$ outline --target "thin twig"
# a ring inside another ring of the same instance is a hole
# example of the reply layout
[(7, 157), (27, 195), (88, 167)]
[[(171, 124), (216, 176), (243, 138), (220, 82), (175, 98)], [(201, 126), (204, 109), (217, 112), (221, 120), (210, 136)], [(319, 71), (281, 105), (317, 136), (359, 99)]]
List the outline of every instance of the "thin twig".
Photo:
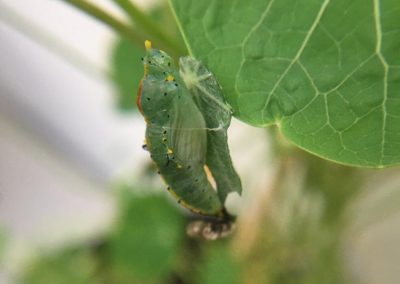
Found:
[(138, 46), (142, 46), (145, 39), (145, 36), (138, 31), (133, 29), (132, 27), (117, 19), (102, 9), (93, 4), (83, 0), (61, 0), (70, 4), (107, 25), (126, 38), (131, 41)]

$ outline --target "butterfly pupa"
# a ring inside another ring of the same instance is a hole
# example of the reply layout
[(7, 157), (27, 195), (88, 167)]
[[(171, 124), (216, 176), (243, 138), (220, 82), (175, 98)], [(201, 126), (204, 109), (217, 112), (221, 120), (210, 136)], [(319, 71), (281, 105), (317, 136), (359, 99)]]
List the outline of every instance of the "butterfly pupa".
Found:
[(151, 42), (145, 41), (146, 54), (143, 59), (144, 69), (144, 75), (141, 81), (137, 101), (138, 107), (143, 115), (147, 124), (146, 133), (146, 146), (162, 177), (168, 185), (167, 189), (177, 199), (179, 203), (195, 213), (222, 218), (225, 211), (217, 193), (211, 185), (204, 170), (207, 151), (207, 133), (205, 120), (176, 69), (172, 58), (163, 51), (151, 48)]

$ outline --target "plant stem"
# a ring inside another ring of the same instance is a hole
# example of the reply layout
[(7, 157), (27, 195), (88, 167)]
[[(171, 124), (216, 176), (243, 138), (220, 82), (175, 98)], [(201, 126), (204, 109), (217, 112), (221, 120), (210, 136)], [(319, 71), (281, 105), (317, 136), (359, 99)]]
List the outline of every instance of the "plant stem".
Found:
[(133, 22), (152, 36), (158, 39), (162, 45), (180, 55), (187, 53), (176, 40), (173, 39), (164, 31), (156, 24), (154, 22), (148, 15), (144, 13), (134, 5), (131, 1), (127, 0), (112, 0), (126, 12)]
[(70, 4), (107, 25), (123, 36), (137, 45), (142, 46), (145, 38), (140, 32), (136, 31), (130, 26), (126, 24), (115, 18), (102, 9), (94, 5), (83, 0), (61, 0)]

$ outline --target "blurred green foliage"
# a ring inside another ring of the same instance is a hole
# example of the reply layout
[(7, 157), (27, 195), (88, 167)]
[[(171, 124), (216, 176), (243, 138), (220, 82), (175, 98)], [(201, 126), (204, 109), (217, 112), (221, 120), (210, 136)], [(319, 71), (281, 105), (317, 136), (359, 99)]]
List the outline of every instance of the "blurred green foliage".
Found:
[(118, 196), (120, 214), (115, 222), (113, 230), (106, 236), (97, 236), (93, 240), (79, 244), (69, 245), (54, 252), (43, 252), (27, 265), (21, 279), (22, 283), (40, 284), (45, 283), (139, 283), (206, 283), (218, 283), (225, 284), (236, 283), (240, 273), (239, 263), (233, 260), (229, 247), (229, 241), (224, 240), (213, 243), (198, 239), (188, 239), (185, 234), (184, 219), (180, 211), (167, 200), (164, 195), (153, 195), (139, 196), (129, 191), (121, 191)]
[(226, 242), (213, 243), (207, 247), (203, 256), (202, 260), (199, 265), (198, 271), (198, 279), (197, 283), (202, 284), (230, 284), (239, 283), (240, 275), (240, 267), (239, 263), (234, 260), (229, 247), (229, 243)]
[(33, 284), (54, 283), (62, 284), (73, 283), (80, 284), (89, 283), (92, 281), (95, 273), (96, 265), (96, 260), (87, 247), (76, 247), (74, 248), (70, 248), (51, 254), (39, 259), (33, 265), (28, 267), (26, 273), (22, 282)]
[[(369, 170), (365, 170), (339, 165), (308, 154), (302, 151), (290, 151), (290, 156), (282, 156), (282, 169), (279, 175), (278, 182), (268, 202), (266, 210), (258, 216), (262, 221), (259, 230), (256, 248), (252, 250), (243, 263), (245, 271), (251, 271), (257, 283), (314, 284), (320, 284), (352, 283), (349, 275), (345, 273), (342, 247), (343, 233), (349, 221), (343, 213), (352, 197), (359, 193), (361, 187)], [(249, 272), (245, 272), (245, 278), (249, 278)]]
[(130, 41), (123, 38), (118, 38), (114, 45), (112, 53), (112, 60), (111, 64), (113, 76), (112, 75), (113, 82), (117, 90), (117, 105), (120, 110), (131, 110), (136, 108), (135, 98), (141, 78), (143, 74), (143, 71), (140, 59), (143, 53), (142, 49), (134, 45)]
[(170, 271), (179, 252), (184, 230), (182, 217), (162, 196), (148, 196), (144, 197), (131, 199), (122, 209), (121, 216), (116, 229), (110, 241), (111, 260), (114, 264), (117, 271), (128, 278), (151, 279), (160, 279), (166, 277)]
[[(300, 152), (294, 152), (289, 162), (282, 167), (282, 176), (263, 210), (253, 217), (257, 219), (254, 225), (247, 228), (246, 234), (252, 235), (256, 231), (256, 239), (239, 242), (234, 236), (227, 239), (210, 242), (199, 239), (189, 239), (185, 233), (185, 225), (192, 220), (186, 217), (167, 199), (169, 195), (140, 195), (131, 188), (119, 191), (117, 196), (119, 212), (112, 229), (108, 235), (95, 238), (90, 242), (64, 248), (59, 251), (39, 256), (26, 270), (23, 279), (23, 283), (156, 283), (210, 284), (251, 283), (291, 284), (348, 283), (348, 277), (343, 271), (343, 262), (340, 246), (340, 242), (346, 219), (332, 208), (345, 206), (346, 199), (341, 196), (344, 192), (357, 192), (359, 180), (355, 181), (347, 177), (349, 169)], [(306, 169), (302, 178), (298, 179), (300, 165)], [(335, 180), (322, 172), (335, 173)], [(241, 250), (250, 243), (250, 249)], [(353, 176), (362, 176), (354, 172)], [(336, 190), (337, 186), (341, 186), (341, 190)]]
[(4, 229), (0, 227), (0, 264), (1, 264), (3, 260), (3, 256), (7, 241), (7, 239), (6, 234)]

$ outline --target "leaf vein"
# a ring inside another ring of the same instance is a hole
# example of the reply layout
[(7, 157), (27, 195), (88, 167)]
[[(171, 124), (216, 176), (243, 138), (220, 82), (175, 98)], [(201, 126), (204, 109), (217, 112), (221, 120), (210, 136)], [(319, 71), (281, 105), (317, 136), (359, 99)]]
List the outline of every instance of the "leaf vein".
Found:
[(380, 13), (380, 0), (373, 0), (374, 5), (374, 9), (375, 27), (377, 40), (376, 47), (375, 51), (382, 64), (384, 69), (383, 86), (382, 114), (382, 131), (381, 142), (382, 140), (381, 153), (380, 164), (383, 164), (385, 145), (385, 135), (386, 123), (387, 113), (386, 109), (388, 82), (388, 72), (389, 66), (385, 58), (382, 53), (381, 49), (382, 39), (382, 31)]
[(240, 94), (238, 87), (239, 75), (242, 68), (246, 60), (244, 52), (244, 49), (245, 45), (251, 36), (255, 31), (262, 23), (266, 17), (272, 6), (275, 0), (271, 0), (262, 14), (260, 18), (256, 24), (252, 27), (246, 37), (244, 38), (241, 46), (242, 52), (241, 56), (242, 56), (241, 62), (237, 72), (235, 76), (235, 85), (234, 89), (237, 94)]
[(326, 8), (330, 2), (330, 0), (325, 0), (322, 4), (320, 9), (314, 21), (304, 39), (298, 51), (292, 61), (284, 71), (278, 79), (269, 93), (268, 93), (266, 101), (262, 110), (262, 116), (264, 119), (264, 114), (266, 110), (273, 93), (274, 93), (276, 89), (287, 74), (291, 68), (297, 61), (300, 57), (313, 33), (321, 19), (326, 9)]

